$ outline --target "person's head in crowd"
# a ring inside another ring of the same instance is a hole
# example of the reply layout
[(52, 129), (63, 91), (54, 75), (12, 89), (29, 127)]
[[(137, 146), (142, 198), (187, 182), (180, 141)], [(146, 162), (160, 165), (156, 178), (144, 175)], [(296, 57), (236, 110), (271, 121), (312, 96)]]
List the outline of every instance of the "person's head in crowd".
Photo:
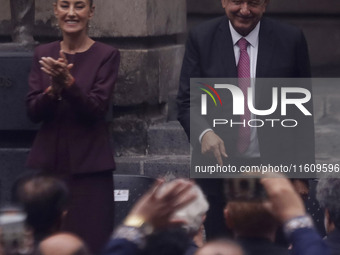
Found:
[(20, 207), (11, 205), (1, 206), (0, 215), (0, 250), (4, 250), (0, 254), (22, 254), (23, 252), (27, 252), (24, 254), (29, 254), (33, 252), (34, 248), (34, 239), (32, 231), (25, 226), (26, 214)]
[(208, 242), (202, 247), (196, 251), (195, 255), (245, 255), (245, 253), (240, 245), (233, 241), (226, 239), (220, 239)]
[(233, 27), (239, 34), (243, 36), (247, 36), (256, 26), (261, 19), (264, 13), (269, 2), (269, 0), (221, 0), (222, 6), (225, 10), (227, 16), (231, 23)]
[[(301, 196), (298, 194), (291, 181), (282, 174), (274, 173), (264, 175), (260, 182), (265, 188), (268, 200), (268, 204), (271, 211), (283, 225), (283, 230), (287, 239), (292, 245), (290, 254), (329, 254), (329, 250), (324, 241), (315, 229), (313, 220), (307, 213)], [(283, 254), (279, 252), (272, 252), (269, 254)]]
[(226, 208), (224, 212), (227, 225), (233, 232), (236, 237), (250, 237), (267, 238), (274, 242), (276, 231), (279, 225), (277, 220), (265, 205), (263, 202), (231, 201), (227, 203)]
[(308, 179), (291, 179), (292, 185), (293, 183), (294, 188), (299, 195), (300, 195), (303, 200), (307, 200), (309, 192), (309, 183)]
[(81, 239), (74, 235), (69, 233), (59, 233), (48, 237), (42, 241), (40, 243), (38, 249), (38, 255), (90, 255), (90, 254), (86, 246)]
[(324, 210), (325, 218), (325, 228), (327, 233), (331, 232), (336, 228), (340, 230), (340, 178), (321, 178), (317, 185), (317, 192), (316, 196), (318, 201), (320, 205)]
[(188, 248), (190, 244), (190, 239), (185, 230), (181, 228), (177, 227), (169, 228), (155, 232), (146, 238), (146, 245), (142, 253), (144, 255), (179, 255), (184, 254)]
[[(199, 231), (203, 223), (206, 216), (206, 212), (209, 210), (209, 205), (202, 191), (198, 185), (194, 184), (191, 188), (192, 193), (196, 194), (196, 198), (191, 202), (185, 206), (177, 210), (174, 214), (172, 218), (175, 222), (177, 220), (185, 222), (182, 227), (186, 230), (190, 237), (194, 237)], [(165, 183), (161, 188), (159, 192), (162, 193), (172, 188), (170, 187), (180, 180), (174, 180), (171, 182)]]
[(27, 176), (18, 180), (13, 190), (13, 198), (14, 202), (22, 206), (27, 215), (26, 222), (28, 227), (32, 228), (36, 241), (38, 241), (47, 236), (59, 230), (61, 226), (63, 218), (67, 212), (68, 190), (64, 182), (53, 177), (38, 175), (31, 176)]

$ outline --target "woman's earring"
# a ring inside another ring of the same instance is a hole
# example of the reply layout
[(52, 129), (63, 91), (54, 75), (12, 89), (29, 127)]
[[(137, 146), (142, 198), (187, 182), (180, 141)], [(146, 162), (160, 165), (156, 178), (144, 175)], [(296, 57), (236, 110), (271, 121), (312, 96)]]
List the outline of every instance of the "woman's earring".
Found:
[(54, 25), (57, 35), (57, 36), (61, 36), (62, 32), (58, 22), (56, 22), (58, 21), (54, 22), (53, 27)]

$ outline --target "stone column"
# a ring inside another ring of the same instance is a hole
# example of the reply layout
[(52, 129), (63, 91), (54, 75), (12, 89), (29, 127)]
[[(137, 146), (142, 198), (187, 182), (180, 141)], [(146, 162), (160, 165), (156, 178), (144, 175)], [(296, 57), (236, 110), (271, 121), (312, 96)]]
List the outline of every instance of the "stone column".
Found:
[(33, 36), (32, 36), (35, 19), (35, 0), (11, 0), (10, 3), (11, 15), (13, 26), (12, 37), (12, 41), (16, 43), (21, 43), (26, 44), (30, 43), (33, 44), (34, 42)]
[(182, 0), (100, 0), (96, 0), (96, 14), (91, 26), (90, 32), (93, 37), (110, 38), (114, 44), (120, 48), (121, 56), (121, 62), (118, 81), (113, 96), (113, 113), (114, 119), (112, 127), (116, 143), (117, 153), (124, 155), (138, 154), (136, 155), (147, 155), (148, 147), (147, 134), (149, 126), (155, 123), (166, 122), (172, 110), (168, 107), (173, 103), (173, 95), (177, 93), (180, 69), (184, 51), (184, 45), (177, 39), (186, 32), (186, 2)]

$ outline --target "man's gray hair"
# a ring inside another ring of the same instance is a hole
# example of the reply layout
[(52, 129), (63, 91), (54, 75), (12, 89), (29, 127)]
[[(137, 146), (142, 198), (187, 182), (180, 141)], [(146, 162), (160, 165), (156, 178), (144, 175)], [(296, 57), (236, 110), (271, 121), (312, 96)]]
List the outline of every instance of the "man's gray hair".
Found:
[[(176, 211), (173, 216), (173, 220), (182, 220), (186, 222), (183, 227), (190, 236), (193, 236), (197, 234), (200, 228), (203, 223), (205, 215), (209, 208), (209, 205), (205, 196), (202, 191), (198, 185), (194, 184), (191, 189), (191, 193), (192, 192), (196, 194), (196, 198), (192, 202)], [(166, 183), (161, 187), (160, 192), (165, 192), (167, 189), (167, 187), (171, 182)], [(171, 181), (176, 183), (176, 180)]]
[(319, 180), (317, 187), (316, 194), (317, 192), (316, 197), (321, 207), (325, 209), (328, 209), (330, 216), (331, 219), (337, 228), (340, 228), (340, 179), (338, 178), (323, 178)]

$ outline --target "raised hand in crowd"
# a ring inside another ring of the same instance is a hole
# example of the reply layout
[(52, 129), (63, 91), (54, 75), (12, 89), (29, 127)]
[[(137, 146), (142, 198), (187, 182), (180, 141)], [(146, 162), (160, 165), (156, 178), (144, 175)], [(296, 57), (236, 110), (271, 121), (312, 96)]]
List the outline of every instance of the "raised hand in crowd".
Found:
[(151, 224), (153, 228), (160, 229), (171, 225), (175, 225), (183, 223), (182, 221), (178, 220), (173, 220), (171, 216), (173, 215), (175, 211), (184, 206), (193, 200), (197, 196), (190, 191), (193, 185), (192, 181), (184, 180), (180, 180), (169, 183), (169, 187), (168, 190), (160, 194), (158, 191), (161, 186), (164, 182), (161, 180), (157, 180), (156, 184), (137, 202), (130, 212), (125, 221), (126, 222), (133, 218), (137, 218), (144, 222)]
[(306, 211), (302, 200), (298, 193), (295, 190), (291, 182), (287, 179), (281, 176), (274, 176), (274, 178), (264, 178), (260, 180), (265, 189), (267, 193), (272, 209), (272, 211), (279, 220), (283, 223), (293, 218), (306, 215)]
[[(164, 181), (158, 180), (150, 190), (140, 198), (131, 210), (121, 226), (120, 226), (115, 230), (112, 238), (107, 245), (102, 254), (109, 255), (130, 255), (143, 254), (147, 241), (147, 237), (170, 228), (185, 223), (183, 220), (174, 220), (172, 217), (176, 211), (188, 204), (196, 198), (196, 194), (191, 189), (194, 184), (190, 180), (178, 179), (168, 184), (168, 189), (163, 192), (159, 192), (160, 188)], [(186, 247), (187, 243), (185, 239), (183, 242), (177, 245)], [(164, 246), (168, 245), (165, 241)], [(175, 253), (176, 253), (174, 246), (173, 249)]]
[(286, 236), (292, 245), (292, 254), (301, 255), (315, 255), (324, 254), (322, 255), (330, 254), (329, 249), (323, 241), (321, 237), (317, 232), (312, 219), (306, 212), (301, 198), (294, 188), (291, 182), (281, 175), (271, 175), (260, 180), (267, 193), (269, 201), (269, 206), (272, 212), (283, 224), (283, 228)]

